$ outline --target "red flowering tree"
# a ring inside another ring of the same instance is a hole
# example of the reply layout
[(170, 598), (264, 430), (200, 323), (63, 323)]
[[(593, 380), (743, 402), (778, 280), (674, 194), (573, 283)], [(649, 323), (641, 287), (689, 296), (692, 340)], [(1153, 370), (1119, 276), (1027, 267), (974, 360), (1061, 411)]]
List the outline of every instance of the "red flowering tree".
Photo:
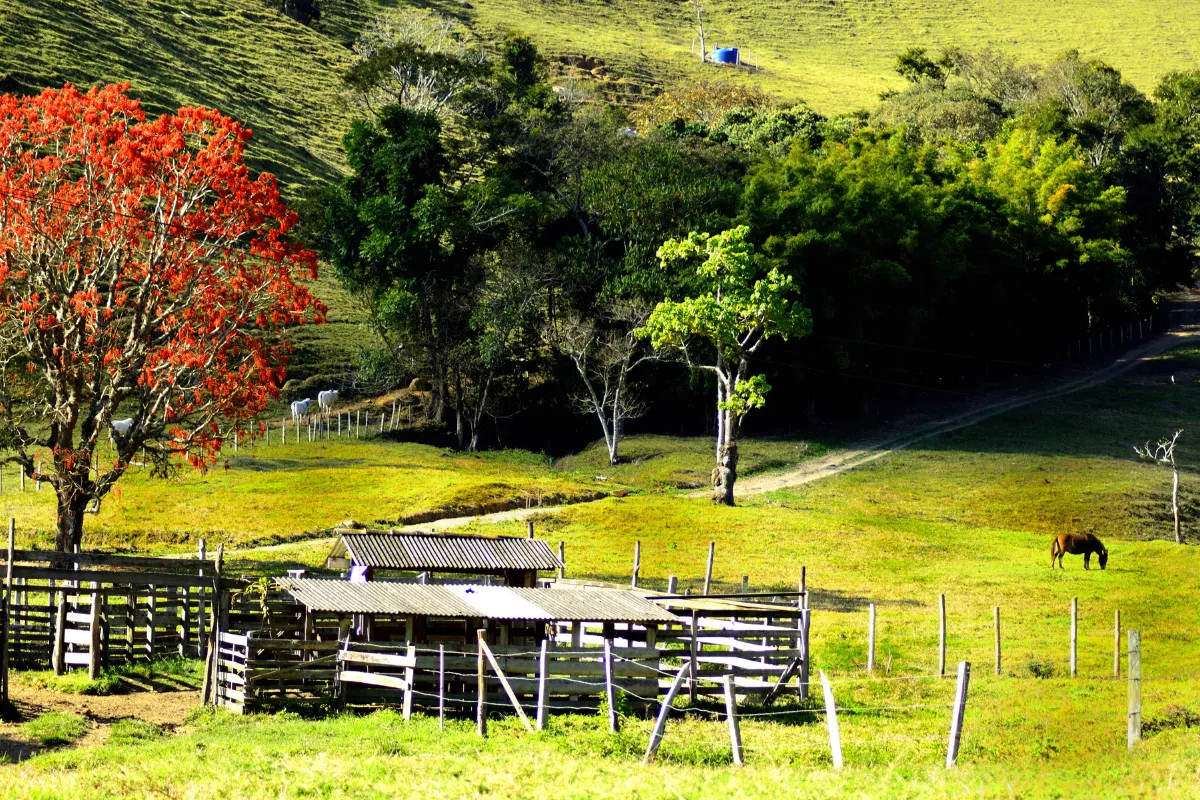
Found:
[[(297, 218), (283, 203), (272, 175), (251, 176), (242, 156), (251, 131), (218, 112), (194, 107), (150, 120), (122, 84), (81, 92), (70, 85), (32, 97), (0, 96), (0, 463), (16, 463), (29, 477), (54, 487), (58, 504), (57, 549), (69, 550), (81, 543), (84, 513), (95, 509), (137, 457), (163, 475), (186, 461), (202, 468), (214, 462), (224, 439), (236, 430), (252, 432), (254, 419), (284, 380), (287, 350), (279, 335), (283, 327), (321, 318), (324, 310), (296, 277), (315, 277), (315, 257), (284, 238)], [(99, 458), (98, 446), (112, 438), (114, 455)]]

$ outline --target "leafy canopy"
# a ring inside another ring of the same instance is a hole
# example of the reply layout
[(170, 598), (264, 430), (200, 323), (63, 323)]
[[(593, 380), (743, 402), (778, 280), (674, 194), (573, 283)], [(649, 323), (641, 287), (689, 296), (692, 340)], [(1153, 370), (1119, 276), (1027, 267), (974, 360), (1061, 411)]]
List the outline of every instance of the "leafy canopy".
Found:
[[(663, 268), (702, 257), (694, 273), (706, 291), (679, 301), (666, 299), (658, 304), (638, 335), (649, 338), (656, 350), (680, 349), (686, 353), (690, 339), (697, 336), (716, 349), (718, 371), (737, 366), (763, 342), (776, 335), (783, 339), (807, 334), (811, 328), (811, 317), (807, 309), (790, 299), (796, 288), (792, 279), (773, 265), (767, 268), (756, 257), (748, 226), (739, 226), (717, 234), (691, 232), (686, 239), (670, 239), (657, 252)], [(739, 416), (764, 404), (769, 385), (763, 376), (757, 375), (737, 383), (722, 408)]]

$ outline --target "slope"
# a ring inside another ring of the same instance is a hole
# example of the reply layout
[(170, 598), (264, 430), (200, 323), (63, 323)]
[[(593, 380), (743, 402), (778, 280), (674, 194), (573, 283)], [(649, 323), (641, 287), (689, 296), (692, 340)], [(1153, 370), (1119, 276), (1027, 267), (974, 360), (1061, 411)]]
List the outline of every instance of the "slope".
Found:
[[(757, 56), (762, 73), (736, 72), (785, 99), (804, 99), (825, 113), (874, 106), (880, 92), (900, 84), (892, 68), (897, 54), (911, 47), (997, 48), (1029, 61), (1045, 61), (1071, 48), (1108, 60), (1147, 92), (1165, 72), (1196, 66), (1200, 33), (1200, 2), (1196, 0), (1128, 0), (1119, 4), (1092, 0), (1060, 0), (1052, 4), (1036, 0), (704, 0), (708, 44), (735, 45)], [(529, 32), (551, 54), (585, 55), (605, 59), (612, 70), (632, 75), (650, 74), (668, 82), (703, 73), (710, 76), (730, 71), (720, 67), (700, 67), (691, 53), (693, 41), (691, 4), (648, 0), (473, 0), (473, 8), (465, 12), (457, 1), (436, 3), (448, 13), (462, 14), (478, 31), (497, 32), (513, 28)]]
[(258, 0), (123, 0), (119, 4), (102, 0), (0, 0), (0, 74), (6, 74), (4, 90), (33, 91), (70, 82), (85, 86), (105, 82), (130, 82), (132, 94), (142, 99), (153, 112), (164, 112), (190, 103), (214, 107), (250, 125), (255, 135), (249, 151), (252, 167), (274, 171), (290, 194), (302, 185), (337, 175), (343, 162), (338, 141), (351, 116), (338, 97), (338, 74), (351, 57), (347, 47), (289, 19)]

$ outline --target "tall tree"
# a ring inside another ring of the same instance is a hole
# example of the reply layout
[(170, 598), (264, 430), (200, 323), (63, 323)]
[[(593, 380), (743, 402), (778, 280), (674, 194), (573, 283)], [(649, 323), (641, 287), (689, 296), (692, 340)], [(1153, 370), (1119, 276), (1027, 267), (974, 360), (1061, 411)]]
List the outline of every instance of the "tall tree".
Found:
[[(212, 463), (231, 430), (246, 430), (269, 398), (278, 396), (287, 360), (279, 329), (323, 314), (323, 309), (295, 277), (315, 278), (315, 257), (285, 240), (297, 217), (285, 207), (271, 175), (250, 176), (242, 157), (251, 132), (214, 110), (188, 108), (150, 120), (121, 85), (81, 92), (70, 85), (29, 98), (0, 96), (0, 445), (7, 451), (0, 463), (16, 463), (26, 474), (55, 488), (58, 510), (56, 548), (69, 551), (82, 541), (85, 510), (112, 491), (139, 450), (145, 452), (157, 473), (168, 473), (183, 458), (200, 467)], [(106, 463), (97, 458), (97, 445), (114, 433), (116, 455)], [(133, 420), (126, 431), (113, 429), (119, 415)], [(38, 451), (48, 452), (49, 465), (39, 465)]]
[[(811, 313), (790, 298), (796, 288), (791, 278), (756, 257), (747, 226), (740, 226), (714, 235), (692, 232), (685, 240), (671, 239), (658, 250), (663, 267), (701, 259), (695, 271), (701, 291), (681, 300), (666, 299), (657, 305), (638, 335), (649, 338), (656, 350), (677, 351), (691, 367), (709, 372), (715, 377), (717, 408), (713, 501), (733, 506), (738, 459), (738, 439), (742, 422), (750, 410), (762, 407), (771, 388), (762, 374), (752, 374), (749, 360), (771, 336), (786, 339), (811, 332)], [(709, 349), (712, 357), (702, 362), (695, 351), (698, 344)]]

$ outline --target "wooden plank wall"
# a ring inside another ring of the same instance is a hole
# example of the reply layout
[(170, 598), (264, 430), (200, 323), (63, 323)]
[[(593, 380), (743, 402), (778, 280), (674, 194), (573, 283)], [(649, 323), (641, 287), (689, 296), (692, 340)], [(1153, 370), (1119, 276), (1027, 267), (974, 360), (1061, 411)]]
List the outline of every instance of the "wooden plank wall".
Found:
[(64, 637), (66, 646), (65, 661), (67, 667), (87, 666), (90, 652), (90, 616), (93, 591), (97, 592), (101, 603), (101, 632), (102, 662), (107, 665), (149, 660), (160, 656), (181, 655), (196, 658), (202, 653), (198, 621), (204, 615), (206, 629), (212, 612), (212, 591), (192, 586), (160, 586), (112, 583), (93, 590), (90, 583), (57, 581), (51, 586), (49, 580), (15, 578), (10, 614), (11, 620), (9, 647), (11, 667), (18, 669), (46, 669), (51, 667), (58, 595), (66, 591), (67, 609)]

